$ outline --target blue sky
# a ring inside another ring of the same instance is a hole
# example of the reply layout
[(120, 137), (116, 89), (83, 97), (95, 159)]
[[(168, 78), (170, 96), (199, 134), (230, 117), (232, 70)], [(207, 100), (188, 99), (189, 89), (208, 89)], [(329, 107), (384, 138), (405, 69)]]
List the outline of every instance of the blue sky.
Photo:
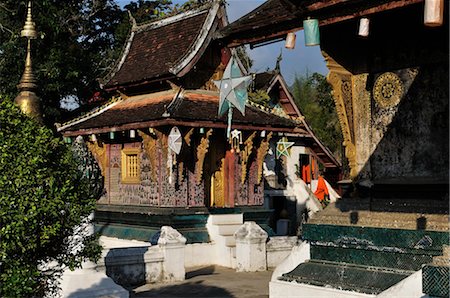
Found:
[[(248, 51), (251, 57), (254, 61), (252, 72), (260, 72), (264, 71), (268, 68), (273, 69), (280, 51), (283, 53), (283, 59), (281, 63), (281, 70), (283, 75), (290, 85), (293, 81), (296, 74), (301, 74), (317, 72), (325, 75), (328, 72), (325, 65), (324, 60), (320, 52), (320, 46), (309, 47), (305, 47), (303, 31), (297, 32), (296, 47), (292, 50), (288, 50), (284, 48), (284, 42), (279, 42), (249, 50)], [(265, 0), (227, 0), (227, 12), (229, 21), (232, 22), (249, 12), (258, 6), (265, 2)], [(130, 2), (130, 0), (115, 0), (119, 5), (123, 6)], [(173, 4), (180, 3), (186, 2), (181, 0), (172, 0)]]

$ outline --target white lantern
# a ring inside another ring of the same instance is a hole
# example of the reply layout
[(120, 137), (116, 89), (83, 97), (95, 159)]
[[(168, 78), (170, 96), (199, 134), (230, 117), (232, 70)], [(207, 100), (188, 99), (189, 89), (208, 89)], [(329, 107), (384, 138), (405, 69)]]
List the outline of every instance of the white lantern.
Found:
[(367, 18), (361, 18), (359, 24), (359, 26), (358, 35), (362, 37), (367, 37), (369, 34), (369, 30), (370, 20)]
[(444, 4), (444, 0), (425, 0), (424, 19), (424, 23), (426, 26), (433, 27), (440, 26), (443, 24)]
[(182, 144), (182, 138), (181, 133), (177, 127), (176, 126), (171, 129), (168, 139), (168, 145), (169, 147), (174, 153), (179, 154), (181, 150)]
[(294, 49), (295, 47), (296, 38), (296, 34), (293, 32), (291, 32), (287, 34), (285, 44), (285, 48), (290, 49)]
[(129, 133), (130, 138), (133, 139), (136, 137), (136, 131), (134, 130), (130, 130)]

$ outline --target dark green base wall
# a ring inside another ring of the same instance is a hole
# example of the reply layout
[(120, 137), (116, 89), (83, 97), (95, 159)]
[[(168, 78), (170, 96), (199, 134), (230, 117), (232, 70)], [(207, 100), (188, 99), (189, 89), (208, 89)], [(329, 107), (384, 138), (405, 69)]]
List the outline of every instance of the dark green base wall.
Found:
[[(292, 271), (283, 275), (281, 279), (287, 281), (294, 281), (319, 286), (331, 286), (337, 288), (369, 294), (378, 294), (392, 286), (416, 271), (421, 269), (424, 264), (428, 264), (433, 261), (433, 257), (443, 255), (443, 246), (449, 244), (449, 232), (379, 228), (356, 226), (343, 226), (323, 224), (305, 224), (303, 238), (310, 243), (311, 260), (305, 263), (300, 264)], [(442, 294), (446, 290), (432, 283), (446, 274), (428, 266), (424, 273), (430, 282), (425, 282), (424, 285), (430, 292)]]
[(255, 221), (272, 236), (274, 234), (272, 230), (268, 225), (268, 220), (272, 212), (261, 207), (217, 208), (208, 209), (203, 207), (195, 208), (160, 208), (136, 206), (106, 205), (98, 205), (95, 215), (95, 230), (102, 235), (124, 239), (131, 239), (143, 241), (150, 241), (162, 226), (170, 226), (179, 231), (187, 239), (187, 243), (206, 243), (210, 241), (209, 236), (206, 226), (208, 218), (210, 214), (236, 214), (243, 213), (244, 221)]

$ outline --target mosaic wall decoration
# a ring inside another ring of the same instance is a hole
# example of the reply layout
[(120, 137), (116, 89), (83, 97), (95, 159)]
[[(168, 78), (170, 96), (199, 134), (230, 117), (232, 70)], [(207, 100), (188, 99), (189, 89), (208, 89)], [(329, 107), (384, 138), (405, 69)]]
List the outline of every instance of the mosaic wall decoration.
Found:
[(205, 196), (205, 187), (203, 179), (200, 184), (197, 184), (195, 179), (196, 179), (195, 173), (189, 170), (187, 170), (187, 175), (188, 179), (186, 179), (188, 184), (189, 194), (189, 206), (193, 207), (197, 207), (204, 206), (205, 204), (204, 200)]

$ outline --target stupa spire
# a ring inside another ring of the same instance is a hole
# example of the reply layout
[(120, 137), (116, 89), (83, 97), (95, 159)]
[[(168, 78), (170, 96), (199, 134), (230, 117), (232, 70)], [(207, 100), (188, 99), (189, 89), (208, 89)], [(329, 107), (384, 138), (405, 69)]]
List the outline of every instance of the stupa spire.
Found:
[(31, 1), (28, 1), (27, 15), (24, 27), (20, 35), (27, 38), (27, 51), (25, 69), (19, 84), (18, 86), (19, 93), (15, 99), (15, 102), (24, 113), (42, 122), (42, 116), (40, 106), (40, 100), (35, 92), (37, 88), (36, 79), (32, 69), (31, 46), (31, 40), (37, 38), (37, 32), (35, 28), (35, 24), (32, 19)]

